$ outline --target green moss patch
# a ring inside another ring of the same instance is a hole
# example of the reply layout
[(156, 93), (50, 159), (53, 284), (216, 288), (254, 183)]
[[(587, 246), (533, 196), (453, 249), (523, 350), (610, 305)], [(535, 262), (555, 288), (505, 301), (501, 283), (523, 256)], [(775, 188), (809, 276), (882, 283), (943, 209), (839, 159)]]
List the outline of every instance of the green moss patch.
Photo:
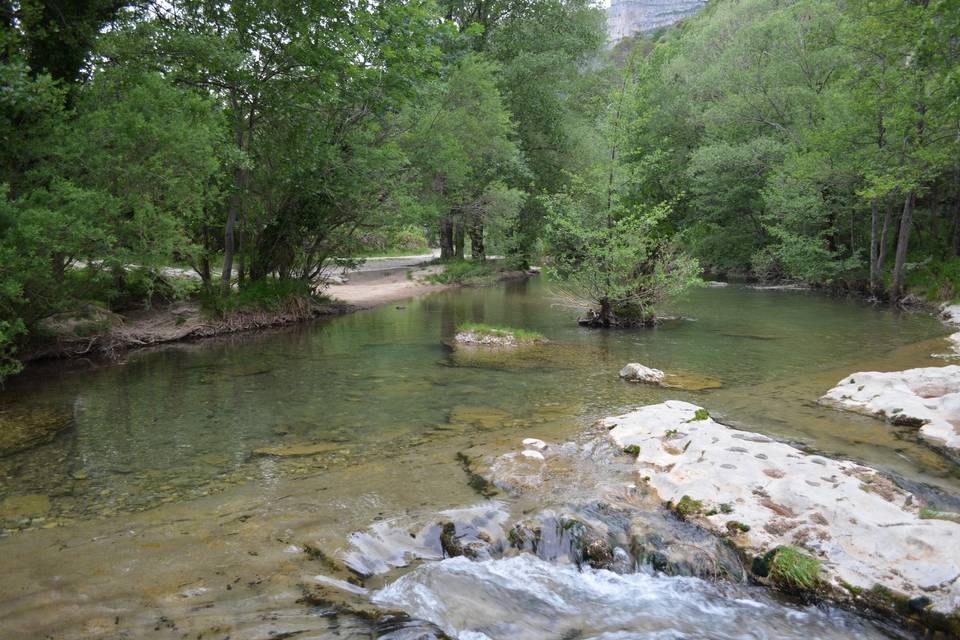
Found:
[(779, 546), (762, 556), (758, 556), (753, 560), (752, 570), (755, 575), (766, 578), (781, 588), (787, 591), (810, 591), (817, 585), (820, 579), (820, 572), (821, 566), (819, 561), (800, 549), (790, 546)]

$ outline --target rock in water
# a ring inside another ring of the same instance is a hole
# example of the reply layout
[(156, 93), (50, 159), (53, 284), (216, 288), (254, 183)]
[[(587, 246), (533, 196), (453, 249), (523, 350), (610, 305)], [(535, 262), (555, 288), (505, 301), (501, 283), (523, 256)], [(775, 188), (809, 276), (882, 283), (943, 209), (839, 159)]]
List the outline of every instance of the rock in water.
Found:
[(638, 382), (645, 382), (655, 384), (659, 384), (663, 383), (665, 377), (665, 373), (658, 369), (650, 368), (638, 363), (629, 363), (620, 371), (619, 376), (629, 381)]
[(0, 457), (21, 451), (50, 442), (61, 432), (73, 426), (72, 414), (68, 411), (46, 408), (8, 407), (0, 410)]
[(701, 408), (687, 402), (669, 401), (603, 420), (609, 436), (619, 447), (631, 447), (637, 452), (636, 469), (663, 500), (685, 505), (685, 517), (719, 533), (732, 533), (737, 547), (759, 556), (779, 546), (799, 546), (821, 561), (824, 579), (835, 587), (844, 586), (869, 590), (878, 585), (903, 598), (928, 597), (935, 613), (955, 614), (960, 606), (960, 524), (920, 517), (920, 501), (869, 467), (809, 454), (760, 434), (736, 430), (714, 422)]
[(954, 449), (960, 449), (960, 366), (919, 368), (893, 372), (858, 372), (848, 376), (819, 400), (821, 404), (879, 418), (900, 426), (915, 426), (920, 428), (920, 436), (939, 445)]
[(955, 325), (960, 325), (960, 304), (944, 304), (940, 310), (940, 317), (943, 322)]

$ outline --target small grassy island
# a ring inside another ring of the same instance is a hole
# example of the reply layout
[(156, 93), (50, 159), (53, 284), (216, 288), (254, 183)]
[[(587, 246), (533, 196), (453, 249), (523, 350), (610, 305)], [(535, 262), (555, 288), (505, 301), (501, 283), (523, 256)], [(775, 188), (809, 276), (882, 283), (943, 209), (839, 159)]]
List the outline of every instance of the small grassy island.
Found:
[(463, 323), (457, 327), (457, 332), (455, 336), (455, 342), (462, 345), (486, 346), (501, 347), (540, 344), (546, 342), (546, 338), (541, 334), (537, 332), (523, 329), (488, 325), (480, 323)]

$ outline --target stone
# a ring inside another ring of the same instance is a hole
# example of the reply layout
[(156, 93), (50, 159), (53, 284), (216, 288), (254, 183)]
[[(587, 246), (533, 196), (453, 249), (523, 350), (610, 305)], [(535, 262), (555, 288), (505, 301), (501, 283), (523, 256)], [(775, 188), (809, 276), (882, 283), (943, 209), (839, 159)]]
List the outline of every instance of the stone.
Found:
[(620, 378), (633, 382), (643, 382), (655, 384), (662, 384), (665, 378), (664, 372), (658, 369), (650, 368), (638, 363), (627, 363), (619, 373)]
[(522, 444), (529, 449), (540, 451), (544, 450), (547, 446), (545, 442), (539, 439), (533, 438), (526, 438), (522, 440)]
[(51, 507), (51, 502), (48, 496), (43, 494), (27, 494), (25, 495), (16, 495), (6, 497), (0, 504), (0, 516), (8, 518), (34, 518), (42, 516), (48, 513)]
[(723, 288), (729, 286), (729, 283), (721, 281), (705, 281), (705, 286), (709, 288)]
[(526, 449), (526, 450), (521, 451), (521, 455), (527, 458), (539, 460), (544, 460), (543, 454), (538, 451)]
[(935, 444), (953, 449), (960, 449), (960, 365), (920, 368), (891, 372), (860, 372), (851, 374), (830, 390), (819, 400), (821, 404), (882, 419), (899, 426), (919, 427), (919, 435)]
[[(682, 401), (669, 401), (603, 420), (607, 435), (618, 447), (635, 446), (638, 452), (635, 465), (637, 475), (648, 477), (647, 486), (655, 490), (661, 500), (676, 504), (685, 496), (702, 504), (705, 510), (688, 518), (721, 535), (735, 529), (734, 543), (745, 553), (760, 556), (779, 546), (797, 546), (821, 562), (824, 580), (836, 588), (847, 585), (866, 590), (878, 585), (909, 598), (928, 597), (935, 612), (953, 614), (960, 606), (960, 525), (948, 521), (920, 518), (920, 499), (893, 484), (875, 470), (850, 461), (826, 459), (756, 434), (728, 428), (709, 418), (696, 420), (698, 406)], [(767, 469), (777, 469), (781, 473), (767, 474)]]
[(504, 411), (498, 409), (479, 407), (457, 406), (451, 410), (448, 422), (451, 424), (458, 424), (472, 426), (487, 429), (493, 429), (502, 427), (512, 419), (511, 415)]
[(608, 44), (612, 46), (618, 43), (621, 39), (634, 36), (641, 33), (649, 33), (657, 29), (669, 26), (696, 12), (706, 4), (705, 0), (613, 0), (607, 10), (607, 30)]
[(295, 444), (289, 445), (257, 448), (252, 451), (254, 455), (262, 456), (285, 457), (294, 457), (311, 456), (336, 450), (341, 446), (335, 443), (305, 443), (303, 444)]
[(944, 304), (940, 310), (940, 319), (947, 324), (960, 325), (960, 304)]
[(0, 457), (26, 450), (52, 441), (57, 435), (73, 426), (72, 414), (68, 411), (49, 408), (40, 408), (17, 406), (9, 406), (0, 410)]

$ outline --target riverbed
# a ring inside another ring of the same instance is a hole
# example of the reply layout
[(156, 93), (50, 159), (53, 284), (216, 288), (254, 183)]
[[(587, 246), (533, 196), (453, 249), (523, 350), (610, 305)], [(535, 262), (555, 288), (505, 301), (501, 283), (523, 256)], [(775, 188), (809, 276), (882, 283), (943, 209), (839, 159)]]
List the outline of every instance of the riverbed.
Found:
[[(121, 361), (42, 365), (11, 381), (2, 395), (3, 409), (65, 411), (74, 425), (51, 443), (0, 459), (1, 542), (0, 618), (12, 637), (267, 637), (271, 631), (305, 637), (379, 637), (357, 620), (342, 616), (335, 636), (329, 612), (301, 601), (303, 578), (324, 572), (303, 550), (308, 543), (335, 557), (349, 549), (349, 535), (384, 522), (410, 527), (431, 521), (440, 511), (484, 503), (455, 457), (459, 451), (476, 458), (512, 449), (526, 436), (558, 442), (573, 438), (602, 417), (673, 397), (697, 403), (726, 423), (869, 464), (904, 480), (936, 488), (947, 499), (960, 494), (958, 467), (903, 429), (816, 405), (817, 398), (851, 371), (943, 365), (930, 355), (946, 350), (946, 329), (935, 319), (803, 291), (756, 291), (743, 286), (697, 289), (667, 311), (676, 317), (654, 329), (602, 332), (579, 328), (573, 311), (557, 305), (546, 281), (536, 278), (487, 288), (449, 291), (299, 327), (128, 353)], [(622, 578), (594, 571), (578, 584), (566, 565), (547, 569), (531, 560), (493, 559), (472, 569), (430, 562), (397, 585), (392, 575), (364, 586), (374, 590), (387, 586), (382, 601), (466, 635), (490, 624), (482, 617), (444, 626), (443, 583), (460, 598), (473, 592), (489, 618), (524, 615), (524, 611), (499, 611), (516, 575), (530, 575), (530, 603), (548, 593), (565, 593), (549, 603), (589, 637), (659, 637), (615, 635), (626, 629), (696, 634), (727, 618), (731, 637), (758, 606), (770, 609), (756, 637), (830, 636), (824, 630), (867, 624), (846, 615), (778, 601), (756, 588), (645, 574)], [(541, 332), (551, 341), (541, 351), (518, 358), (476, 359), (459, 357), (447, 345), (459, 323), (468, 321), (516, 326)], [(719, 382), (719, 387), (699, 390), (669, 389), (621, 382), (616, 373), (627, 362), (638, 362), (673, 373)], [(649, 595), (650, 610), (614, 623), (568, 603), (589, 598), (600, 608), (610, 591)], [(431, 604), (407, 601), (411, 581), (435, 596)], [(670, 627), (668, 612), (680, 603), (689, 608), (680, 627)], [(509, 513), (520, 507), (500, 494), (493, 510)], [(537, 637), (538, 622), (531, 616), (521, 637)], [(865, 636), (884, 630), (855, 627)], [(719, 617), (693, 613), (715, 608)]]

